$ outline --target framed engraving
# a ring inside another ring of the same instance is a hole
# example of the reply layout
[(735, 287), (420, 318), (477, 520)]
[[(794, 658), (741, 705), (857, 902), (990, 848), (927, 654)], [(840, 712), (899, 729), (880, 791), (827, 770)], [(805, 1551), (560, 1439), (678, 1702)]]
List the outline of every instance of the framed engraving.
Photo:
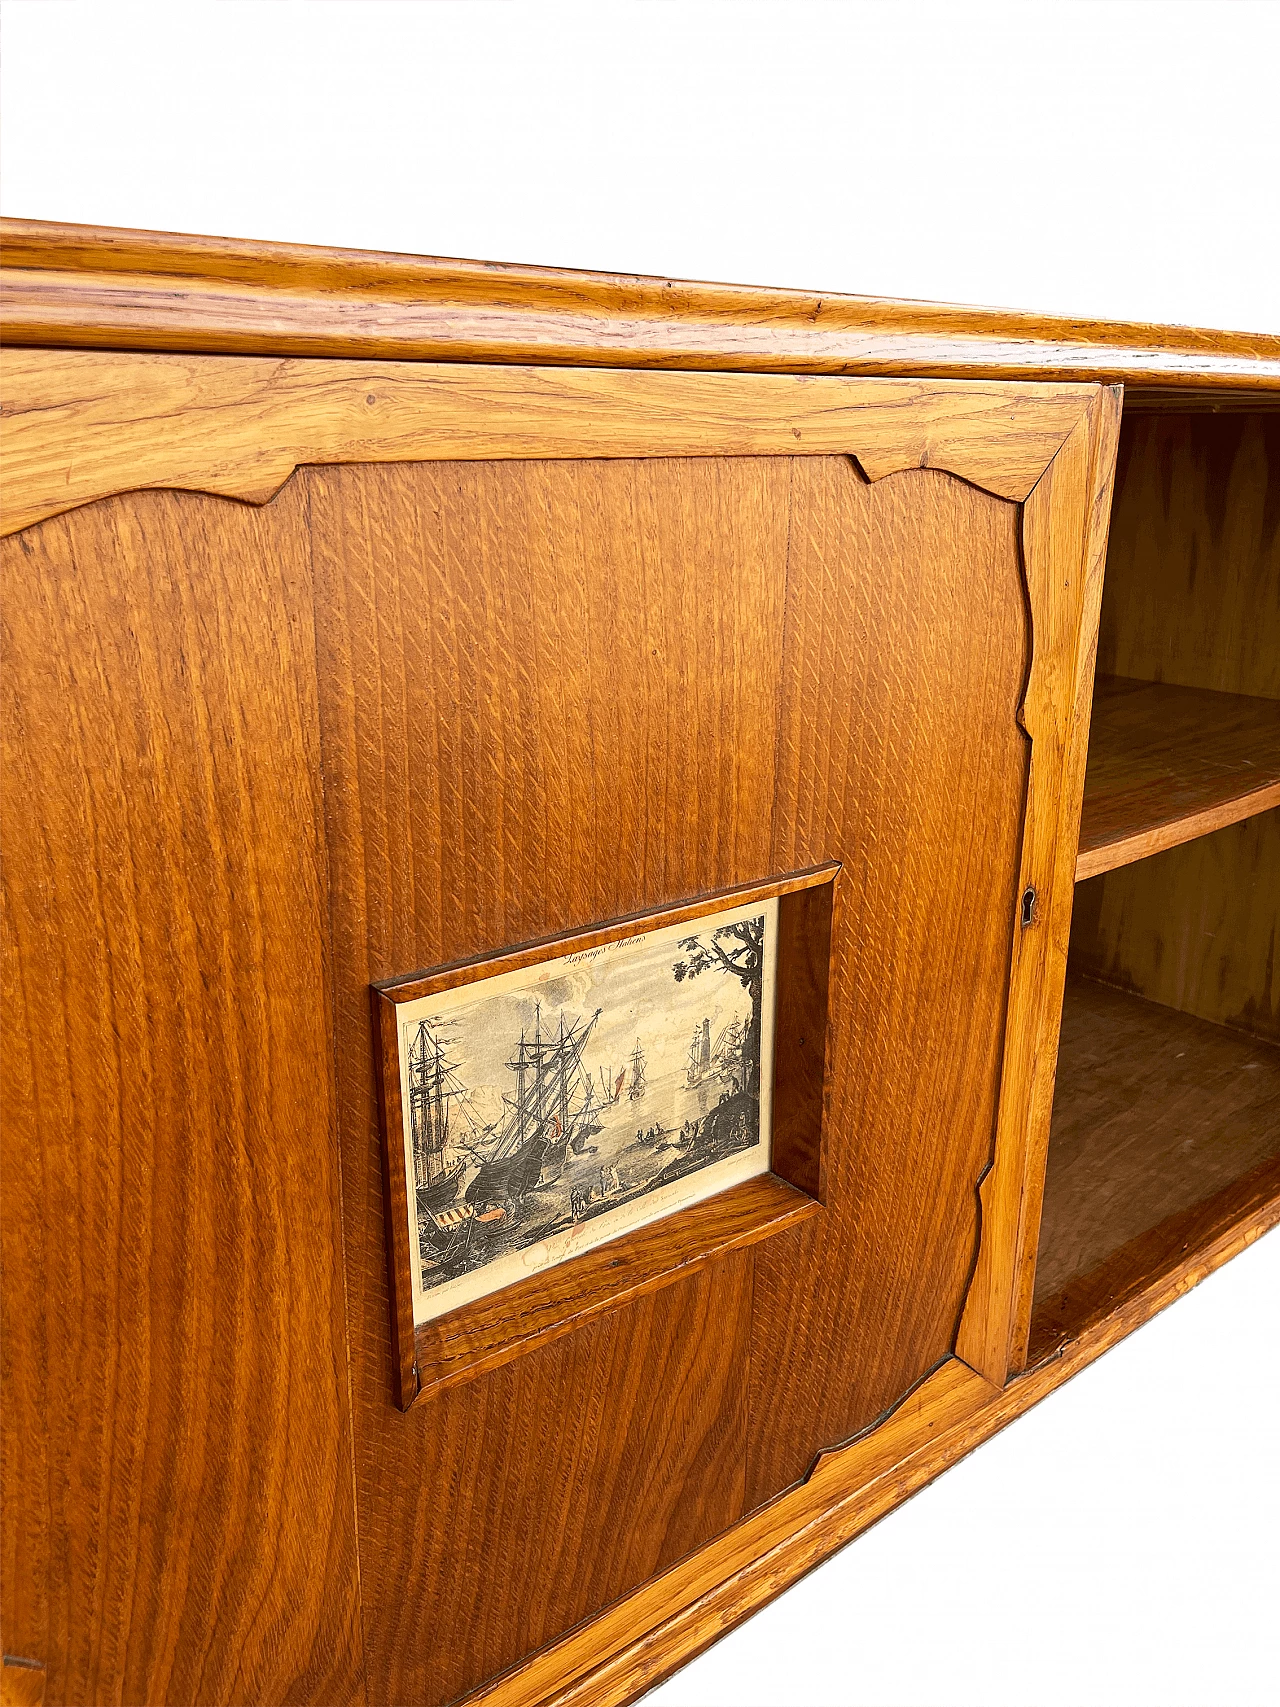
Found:
[(640, 932), (405, 1003), (398, 1010), (398, 1062), (415, 1325), (768, 1169), (778, 904), (775, 897), (709, 913), (695, 922)]
[[(582, 1315), (584, 1283), (593, 1303), (655, 1261), (657, 1238), (667, 1247), (666, 1269), (681, 1266), (684, 1232), (706, 1246), (712, 1221), (689, 1213), (712, 1199), (769, 1226), (800, 1212), (800, 1192), (773, 1177), (780, 947), (796, 935), (791, 895), (825, 881), (827, 938), (821, 946), (823, 1023), (832, 868), (637, 917), (376, 987), (392, 1268), (402, 1346), (402, 1403), (424, 1385), (424, 1363), (440, 1364), (452, 1380), (460, 1367), (502, 1361), (502, 1322), (522, 1344), (533, 1320), (531, 1282), (546, 1318)], [(819, 1088), (824, 1025), (816, 1028)], [(745, 1222), (729, 1242), (750, 1242)], [(754, 1180), (756, 1192), (733, 1194)]]

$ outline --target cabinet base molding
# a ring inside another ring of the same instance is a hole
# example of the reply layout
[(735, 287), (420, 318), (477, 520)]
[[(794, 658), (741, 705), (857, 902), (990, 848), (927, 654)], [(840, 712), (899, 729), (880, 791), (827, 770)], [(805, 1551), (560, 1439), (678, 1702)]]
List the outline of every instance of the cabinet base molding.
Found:
[(1280, 1223), (1279, 1192), (1264, 1200), (1251, 1199), (1232, 1220), (1211, 1230), (1206, 1242), (1053, 1350), (1001, 1390), (954, 1357), (943, 1362), (887, 1419), (845, 1446), (821, 1454), (806, 1481), (501, 1678), (466, 1697), (462, 1707), (627, 1707), (1091, 1363), (1123, 1338), (1169, 1306)]

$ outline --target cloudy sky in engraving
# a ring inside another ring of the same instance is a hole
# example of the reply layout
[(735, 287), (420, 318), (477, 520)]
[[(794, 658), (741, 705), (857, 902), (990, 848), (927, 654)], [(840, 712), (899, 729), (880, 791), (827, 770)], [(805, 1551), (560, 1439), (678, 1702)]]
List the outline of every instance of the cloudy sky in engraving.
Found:
[(500, 1118), (502, 1093), (513, 1094), (516, 1075), (507, 1069), (523, 1028), (530, 1041), (534, 1034), (535, 1004), (540, 1001), (543, 1036), (557, 1033), (562, 1012), (566, 1026), (576, 1018), (588, 1019), (597, 1007), (603, 1011), (582, 1058), (599, 1086), (599, 1068), (618, 1072), (625, 1065), (639, 1035), (651, 1081), (685, 1069), (693, 1028), (709, 1017), (713, 1038), (734, 1014), (745, 1023), (750, 998), (738, 980), (714, 969), (678, 984), (671, 969), (685, 955), (679, 946), (681, 937), (698, 932), (706, 939), (706, 921), (696, 920), (669, 936), (665, 931), (612, 944), (575, 963), (572, 956), (531, 968), (522, 987), (485, 996), (483, 983), (471, 988), (478, 993), (439, 1010), (432, 1020), (472, 1097), (472, 1111), (483, 1125)]

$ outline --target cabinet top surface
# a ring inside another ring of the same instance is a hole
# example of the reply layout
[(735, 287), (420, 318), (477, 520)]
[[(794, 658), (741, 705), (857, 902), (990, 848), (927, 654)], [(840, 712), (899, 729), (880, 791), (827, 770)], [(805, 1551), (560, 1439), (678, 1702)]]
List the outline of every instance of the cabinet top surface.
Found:
[(11, 344), (428, 360), (949, 377), (1118, 381), (1183, 407), (1199, 399), (1208, 407), (1280, 404), (1280, 336), (1046, 316), (998, 309), (252, 241), (14, 219), (0, 220), (0, 335)]

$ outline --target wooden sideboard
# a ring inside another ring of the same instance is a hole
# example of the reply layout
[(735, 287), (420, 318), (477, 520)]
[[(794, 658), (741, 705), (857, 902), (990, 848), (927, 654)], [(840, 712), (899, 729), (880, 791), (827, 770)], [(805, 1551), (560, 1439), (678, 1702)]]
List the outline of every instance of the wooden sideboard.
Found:
[[(605, 1707), (635, 1698), (1280, 1219), (1280, 339), (11, 221), (3, 222), (4, 1153), (4, 1698), (5, 1702)], [(763, 890), (798, 896), (781, 931), (778, 1001), (793, 1037), (774, 1074), (774, 1172), (514, 1286), (503, 1319), (459, 1325), (431, 1380), (396, 1274), (396, 1163), (381, 1111), (376, 985), (499, 955), (514, 963)]]

